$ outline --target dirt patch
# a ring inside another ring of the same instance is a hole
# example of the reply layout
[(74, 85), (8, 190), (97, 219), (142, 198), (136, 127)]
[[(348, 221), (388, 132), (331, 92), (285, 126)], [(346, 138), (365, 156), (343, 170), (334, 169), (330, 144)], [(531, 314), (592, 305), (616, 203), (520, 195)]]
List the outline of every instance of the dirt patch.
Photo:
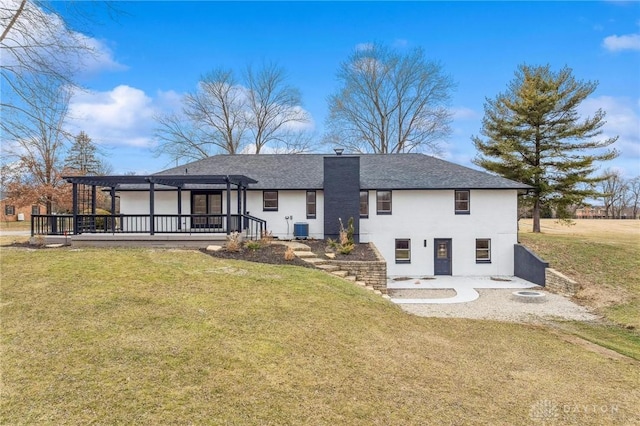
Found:
[(594, 308), (599, 309), (616, 305), (621, 305), (627, 303), (630, 299), (628, 292), (621, 288), (615, 288), (605, 285), (598, 286), (590, 285), (583, 285), (582, 287), (575, 296), (577, 300)]

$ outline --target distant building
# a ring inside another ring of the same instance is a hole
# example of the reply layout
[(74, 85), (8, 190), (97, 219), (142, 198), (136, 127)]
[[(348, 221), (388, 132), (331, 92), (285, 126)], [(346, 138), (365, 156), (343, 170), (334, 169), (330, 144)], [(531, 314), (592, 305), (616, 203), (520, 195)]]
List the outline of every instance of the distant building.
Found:
[(30, 221), (32, 215), (37, 215), (45, 212), (45, 206), (37, 204), (18, 205), (13, 201), (9, 199), (5, 193), (0, 192), (0, 221), (8, 222), (23, 221)]

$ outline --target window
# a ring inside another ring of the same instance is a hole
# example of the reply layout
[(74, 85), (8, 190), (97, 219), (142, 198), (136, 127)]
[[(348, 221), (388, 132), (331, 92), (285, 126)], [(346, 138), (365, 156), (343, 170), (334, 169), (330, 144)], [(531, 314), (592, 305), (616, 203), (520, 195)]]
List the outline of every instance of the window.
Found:
[(32, 205), (31, 212), (32, 215), (39, 215), (40, 213), (40, 206), (38, 205)]
[(316, 218), (316, 191), (307, 191), (306, 194), (306, 214), (308, 219), (311, 219)]
[(392, 198), (391, 191), (377, 191), (377, 214), (391, 214), (392, 208)]
[(361, 218), (368, 218), (369, 212), (369, 191), (360, 191), (360, 207), (359, 209)]
[(263, 211), (278, 211), (278, 191), (263, 191)]
[(466, 190), (464, 191), (455, 191), (455, 214), (470, 214), (470, 191)]
[(8, 216), (15, 215), (15, 206), (11, 205), (5, 205), (5, 215)]
[(491, 239), (476, 239), (476, 263), (491, 263)]
[(409, 239), (395, 239), (395, 253), (396, 263), (410, 263), (411, 259), (411, 250), (410, 246), (411, 240)]

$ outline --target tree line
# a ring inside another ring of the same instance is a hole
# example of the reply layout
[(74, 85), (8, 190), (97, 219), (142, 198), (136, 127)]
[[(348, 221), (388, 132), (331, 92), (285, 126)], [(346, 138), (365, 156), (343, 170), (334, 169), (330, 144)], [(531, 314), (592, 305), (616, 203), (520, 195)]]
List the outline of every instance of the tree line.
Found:
[[(487, 171), (530, 185), (530, 190), (520, 199), (533, 207), (535, 233), (540, 231), (540, 210), (551, 207), (562, 216), (568, 215), (569, 207), (614, 192), (605, 186), (613, 174), (599, 172), (599, 165), (620, 155), (611, 146), (618, 137), (601, 138), (606, 112), (600, 109), (591, 117), (580, 117), (577, 107), (597, 89), (597, 82), (577, 80), (568, 66), (554, 72), (548, 65), (523, 65), (518, 67), (505, 92), (486, 99), (480, 136), (471, 136), (478, 153), (473, 162)], [(4, 27), (0, 36), (1, 72), (3, 91), (1, 125), (4, 157), (14, 159), (4, 165), (19, 164), (22, 181), (32, 185), (46, 201), (48, 213), (60, 186), (60, 170), (66, 165), (62, 159), (72, 137), (65, 128), (71, 94), (76, 85), (73, 78), (84, 59), (96, 53), (91, 45), (68, 25), (64, 18), (45, 2), (15, 0), (0, 8), (0, 20)], [(353, 153), (440, 153), (442, 141), (450, 135), (452, 115), (450, 102), (455, 83), (441, 63), (428, 59), (421, 48), (397, 50), (379, 42), (356, 48), (337, 68), (336, 89), (327, 99), (329, 114), (321, 144), (342, 147)], [(191, 161), (222, 153), (303, 153), (317, 149), (316, 135), (309, 131), (310, 117), (303, 107), (301, 91), (292, 85), (284, 68), (275, 63), (265, 62), (256, 67), (250, 64), (240, 70), (217, 67), (203, 74), (195, 89), (182, 97), (180, 110), (156, 117), (157, 123), (155, 153), (179, 162)], [(86, 150), (89, 135), (76, 135), (75, 147), (82, 139)], [(42, 28), (37, 38), (30, 28)]]

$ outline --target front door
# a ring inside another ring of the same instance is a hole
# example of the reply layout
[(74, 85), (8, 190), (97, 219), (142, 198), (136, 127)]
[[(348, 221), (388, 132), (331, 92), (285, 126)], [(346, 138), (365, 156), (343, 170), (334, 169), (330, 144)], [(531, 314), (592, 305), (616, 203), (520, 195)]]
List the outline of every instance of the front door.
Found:
[(192, 221), (193, 227), (198, 228), (220, 228), (222, 225), (222, 217), (210, 217), (206, 215), (222, 214), (222, 192), (217, 191), (215, 192), (193, 192), (192, 195)]
[(452, 266), (451, 253), (452, 239), (434, 239), (434, 275), (452, 275)]

